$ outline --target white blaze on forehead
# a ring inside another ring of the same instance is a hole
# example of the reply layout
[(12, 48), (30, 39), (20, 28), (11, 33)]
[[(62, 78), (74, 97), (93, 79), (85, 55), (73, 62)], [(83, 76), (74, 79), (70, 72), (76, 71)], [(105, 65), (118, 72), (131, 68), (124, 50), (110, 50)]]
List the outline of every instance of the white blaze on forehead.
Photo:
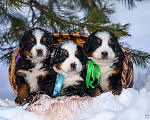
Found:
[[(61, 63), (61, 73), (62, 71), (69, 74), (75, 74), (81, 72), (82, 68), (82, 64), (80, 60), (75, 56), (75, 52), (76, 52), (78, 48), (77, 49), (77, 44), (72, 41), (65, 41), (63, 44), (62, 42), (61, 49), (65, 49), (68, 53), (68, 57)], [(74, 71), (73, 72), (71, 68), (71, 64), (72, 64), (75, 63), (76, 65), (76, 70)]]
[(94, 35), (102, 40), (102, 46), (108, 46), (108, 42), (110, 39), (110, 33), (106, 31), (102, 31), (104, 32), (99, 32)]
[(40, 44), (40, 41), (43, 36), (44, 32), (43, 31), (39, 29), (35, 29), (32, 34), (34, 35), (36, 40), (37, 44)]
[[(46, 46), (40, 43), (41, 40), (44, 34), (44, 31), (39, 29), (35, 29), (32, 33), (34, 36), (36, 41), (36, 45), (33, 46), (31, 50), (32, 56), (32, 61), (35, 62), (40, 62), (44, 60), (45, 58), (46, 60), (47, 54), (47, 50)], [(37, 53), (38, 48), (39, 49), (42, 49), (43, 51), (42, 56), (39, 57)]]
[(69, 41), (67, 42), (60, 47), (68, 51), (69, 55), (69, 57), (75, 57), (75, 53), (77, 49), (77, 45), (73, 42), (71, 41)]

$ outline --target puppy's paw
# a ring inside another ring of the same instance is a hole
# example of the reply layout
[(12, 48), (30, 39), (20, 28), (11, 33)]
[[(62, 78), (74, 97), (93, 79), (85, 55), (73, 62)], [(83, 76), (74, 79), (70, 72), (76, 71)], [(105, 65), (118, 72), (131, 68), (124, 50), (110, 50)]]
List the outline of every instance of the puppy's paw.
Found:
[(29, 101), (27, 99), (29, 98), (25, 98), (22, 96), (18, 95), (15, 100), (16, 103), (20, 105), (23, 105)]
[(120, 95), (122, 91), (122, 87), (121, 89), (116, 89), (112, 90), (112, 94), (116, 95)]

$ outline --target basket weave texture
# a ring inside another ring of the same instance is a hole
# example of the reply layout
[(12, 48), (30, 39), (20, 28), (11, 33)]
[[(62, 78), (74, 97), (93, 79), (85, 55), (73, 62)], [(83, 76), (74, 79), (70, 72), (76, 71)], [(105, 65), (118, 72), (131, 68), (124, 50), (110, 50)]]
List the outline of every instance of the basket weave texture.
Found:
[[(123, 67), (122, 74), (121, 72), (122, 77), (121, 79), (123, 88), (129, 88), (133, 86), (133, 65), (131, 60), (131, 56), (125, 48), (121, 45), (120, 45), (125, 56), (123, 63)], [(88, 37), (89, 36), (85, 34), (75, 33), (51, 33), (52, 39), (53, 37), (54, 45), (56, 45), (61, 42), (67, 39), (68, 39), (72, 40), (78, 44), (78, 45), (83, 46), (83, 45)], [(16, 63), (16, 59), (15, 59), (17, 55), (20, 48), (16, 48), (18, 49), (14, 50), (14, 56), (13, 54), (12, 59), (9, 65), (9, 71), (8, 69), (9, 79), (10, 83), (15, 93), (18, 94), (18, 87), (16, 83), (15, 69)]]

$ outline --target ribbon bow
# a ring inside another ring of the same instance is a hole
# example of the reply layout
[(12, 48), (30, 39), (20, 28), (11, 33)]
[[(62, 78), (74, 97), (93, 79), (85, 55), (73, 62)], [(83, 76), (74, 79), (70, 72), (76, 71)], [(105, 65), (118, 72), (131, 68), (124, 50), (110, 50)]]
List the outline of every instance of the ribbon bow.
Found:
[[(93, 64), (95, 63), (91, 60), (90, 59), (89, 63), (86, 76), (86, 86), (88, 89), (90, 85), (93, 89), (94, 88), (100, 83), (101, 75), (100, 69), (98, 65), (97, 64)], [(95, 81), (96, 77), (96, 72), (94, 71), (97, 71), (98, 77), (98, 81), (96, 85), (93, 85)], [(91, 75), (92, 73), (92, 80), (90, 80)]]
[(63, 83), (64, 77), (62, 74), (57, 74), (56, 82), (55, 85), (53, 93), (53, 96), (57, 97), (60, 96), (61, 92), (61, 88)]

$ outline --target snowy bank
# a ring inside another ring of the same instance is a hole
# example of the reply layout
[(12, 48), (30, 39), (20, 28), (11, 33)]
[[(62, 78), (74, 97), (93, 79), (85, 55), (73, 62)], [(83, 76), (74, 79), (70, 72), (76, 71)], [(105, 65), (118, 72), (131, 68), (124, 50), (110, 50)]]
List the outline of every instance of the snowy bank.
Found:
[(124, 89), (121, 94), (121, 95), (117, 96), (119, 95), (114, 96), (109, 92), (102, 94), (95, 99), (99, 99), (99, 103), (94, 106), (89, 110), (88, 110), (80, 115), (79, 117), (74, 120), (78, 120), (80, 119), (85, 120), (145, 120), (146, 115), (150, 115), (150, 92), (140, 93), (136, 90), (132, 88), (128, 89)]
[[(121, 95), (113, 95), (111, 92), (107, 92), (100, 95), (95, 98), (93, 98), (96, 102), (93, 106), (92, 108), (88, 109), (84, 112), (82, 113), (76, 118), (73, 120), (145, 120), (146, 118), (150, 119), (150, 91), (145, 91), (139, 92), (136, 90), (132, 88), (128, 89), (123, 89)], [(7, 100), (4, 100), (0, 99), (0, 120), (28, 120), (38, 120), (38, 116), (37, 116), (31, 112), (24, 110), (25, 109), (21, 106), (16, 106), (14, 102), (14, 101), (6, 99)]]
[(22, 106), (17, 106), (13, 100), (7, 100), (9, 99), (4, 100), (0, 99), (0, 120), (38, 120), (38, 117), (32, 113), (25, 110), (24, 109)]

